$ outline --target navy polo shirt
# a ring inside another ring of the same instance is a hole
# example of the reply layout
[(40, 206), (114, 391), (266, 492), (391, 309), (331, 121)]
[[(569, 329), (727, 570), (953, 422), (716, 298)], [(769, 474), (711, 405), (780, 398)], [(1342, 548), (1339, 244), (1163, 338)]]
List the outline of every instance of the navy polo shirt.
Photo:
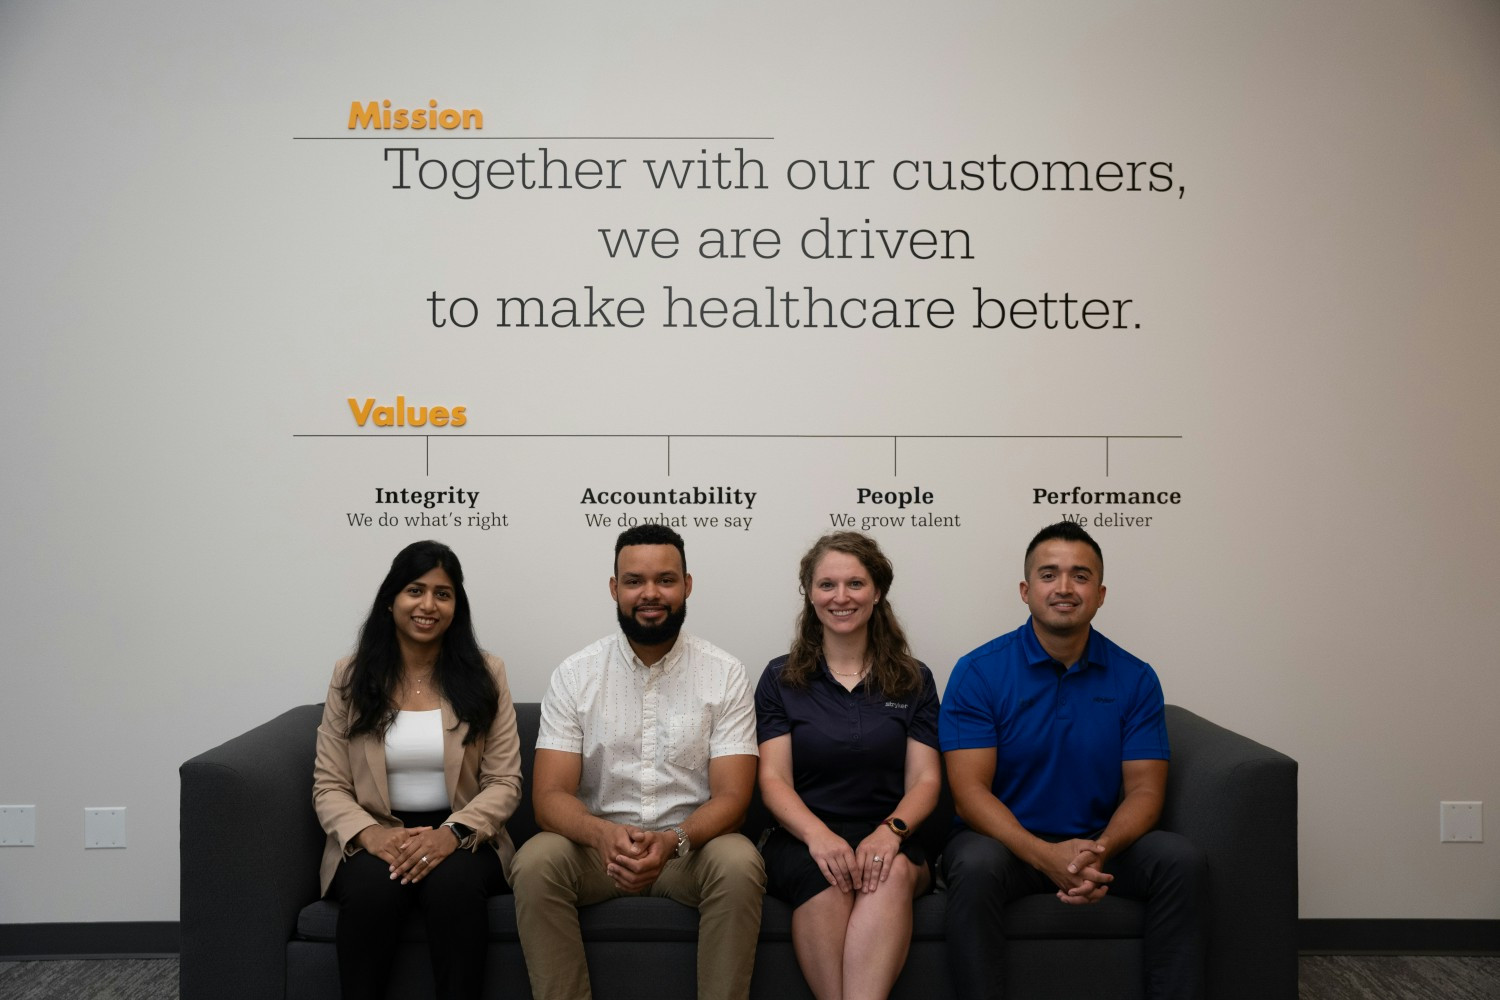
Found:
[(998, 761), (991, 790), (1032, 833), (1071, 837), (1096, 835), (1110, 820), (1122, 793), (1122, 761), (1170, 758), (1160, 683), (1151, 667), (1092, 629), (1083, 658), (1067, 671), (1042, 648), (1030, 619), (1018, 629), (995, 639), (961, 658), (948, 681), (941, 712), (940, 731), (942, 751), (994, 747)]
[(758, 742), (791, 733), (793, 785), (806, 806), (823, 820), (880, 821), (890, 815), (905, 793), (905, 761), (908, 738), (936, 747), (939, 706), (935, 683), (928, 668), (921, 664), (922, 685), (917, 691), (893, 699), (859, 685), (851, 692), (838, 683), (822, 660), (805, 689), (781, 684), (780, 673), (789, 657), (781, 656), (767, 665), (755, 693)]

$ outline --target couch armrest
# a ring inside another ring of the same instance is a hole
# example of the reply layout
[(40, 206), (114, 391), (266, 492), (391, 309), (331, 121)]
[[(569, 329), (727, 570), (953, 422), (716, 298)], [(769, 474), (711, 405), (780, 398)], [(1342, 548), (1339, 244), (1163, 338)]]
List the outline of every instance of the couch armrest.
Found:
[(181, 964), (180, 983), (182, 1000), (262, 1000), (285, 997), (287, 943), (293, 937), (298, 911), (318, 897), (318, 871), (324, 838), (311, 803), (315, 742), (322, 706), (300, 706), (184, 763), (180, 769)]
[(1176, 705), (1166, 708), (1172, 755), (1165, 807), (1160, 826), (1184, 835), (1207, 853), (1210, 875), (1211, 897), (1209, 996), (1215, 1000), (1295, 1000), (1297, 993), (1298, 860), (1297, 855), (1297, 763), (1287, 756), (1215, 724)]

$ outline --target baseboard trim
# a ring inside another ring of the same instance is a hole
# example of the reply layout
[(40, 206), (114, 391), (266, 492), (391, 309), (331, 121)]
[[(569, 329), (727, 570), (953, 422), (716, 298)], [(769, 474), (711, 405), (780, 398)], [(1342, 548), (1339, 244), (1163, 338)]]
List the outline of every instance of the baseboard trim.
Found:
[(0, 924), (0, 957), (7, 960), (128, 957), (175, 957), (180, 951), (179, 923), (175, 921), (150, 922), (37, 923), (27, 924)]
[(1355, 954), (1370, 953), (1409, 954), (1500, 954), (1500, 920), (1418, 919), (1300, 919), (1299, 924), (1299, 951), (1304, 954)]
[[(1301, 919), (1298, 928), (1299, 951), (1305, 954), (1350, 954), (1373, 953), (1410, 954), (1438, 953), (1455, 954), (1500, 954), (1500, 920), (1382, 919)], [(6, 960), (176, 956), (180, 949), (180, 933), (178, 921), (132, 922), (0, 924), (0, 957)]]

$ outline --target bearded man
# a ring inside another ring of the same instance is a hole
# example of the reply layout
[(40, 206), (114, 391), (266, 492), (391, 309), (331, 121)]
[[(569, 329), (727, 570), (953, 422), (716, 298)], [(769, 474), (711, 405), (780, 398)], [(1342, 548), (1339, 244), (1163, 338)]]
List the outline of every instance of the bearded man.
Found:
[(554, 673), (542, 707), (533, 778), (534, 813), (541, 831), (524, 844), (512, 864), (518, 928), (535, 1000), (586, 1000), (591, 994), (576, 908), (623, 895), (663, 896), (699, 909), (698, 1000), (747, 1000), (759, 931), (765, 876), (760, 854), (737, 830), (751, 799), (757, 764), (755, 717), (747, 676), (741, 660), (682, 630), (692, 586), (681, 536), (661, 524), (633, 526), (618, 537), (609, 591), (616, 605), (619, 629), (565, 660)]

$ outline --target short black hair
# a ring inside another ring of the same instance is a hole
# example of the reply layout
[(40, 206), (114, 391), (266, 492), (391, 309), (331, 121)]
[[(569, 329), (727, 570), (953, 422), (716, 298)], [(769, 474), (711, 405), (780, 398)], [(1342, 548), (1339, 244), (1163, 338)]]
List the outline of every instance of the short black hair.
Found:
[(683, 574), (686, 574), (685, 544), (683, 538), (674, 530), (664, 525), (655, 523), (645, 523), (626, 529), (617, 538), (614, 551), (614, 572), (618, 574), (618, 555), (623, 548), (634, 545), (671, 545), (677, 549), (681, 558)]
[(1054, 539), (1072, 542), (1082, 542), (1091, 547), (1098, 557), (1100, 578), (1102, 579), (1104, 562), (1100, 546), (1090, 534), (1078, 523), (1068, 520), (1064, 520), (1045, 527), (1035, 535), (1027, 547), (1023, 559), (1023, 579), (1027, 574), (1027, 568), (1032, 553), (1040, 544)]

